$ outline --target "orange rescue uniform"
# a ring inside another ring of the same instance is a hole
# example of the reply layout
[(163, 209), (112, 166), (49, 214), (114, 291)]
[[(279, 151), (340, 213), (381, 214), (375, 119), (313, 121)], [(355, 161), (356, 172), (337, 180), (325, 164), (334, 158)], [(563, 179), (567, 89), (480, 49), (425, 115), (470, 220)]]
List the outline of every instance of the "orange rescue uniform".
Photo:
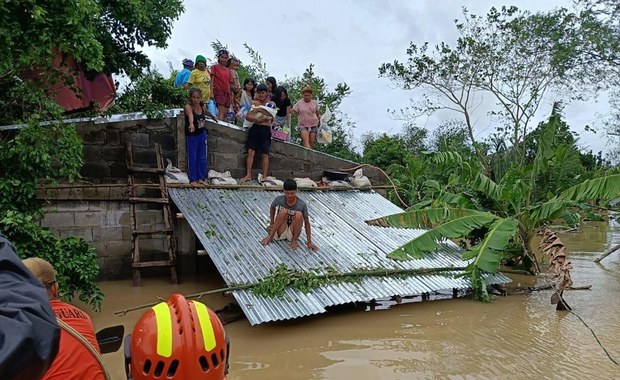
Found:
[[(81, 342), (61, 328), (60, 346), (58, 354), (51, 367), (44, 375), (43, 380), (105, 380), (104, 372), (98, 362), (92, 354)], [(58, 300), (50, 300), (52, 309), (57, 317), (69, 325), (81, 334), (85, 338), (99, 351), (99, 347), (97, 343), (93, 325), (90, 316), (86, 313), (78, 308)]]

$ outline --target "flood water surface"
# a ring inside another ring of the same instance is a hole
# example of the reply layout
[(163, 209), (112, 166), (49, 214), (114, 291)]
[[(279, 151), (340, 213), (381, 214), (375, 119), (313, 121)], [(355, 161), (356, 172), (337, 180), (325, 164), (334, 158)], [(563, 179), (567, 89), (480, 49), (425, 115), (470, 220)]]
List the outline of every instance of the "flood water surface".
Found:
[[(620, 379), (620, 367), (611, 362), (588, 329), (573, 313), (556, 311), (550, 303), (550, 290), (527, 294), (496, 298), (489, 304), (463, 299), (397, 305), (389, 309), (369, 312), (351, 311), (332, 313), (291, 321), (252, 326), (244, 319), (224, 326), (231, 340), (231, 351), (229, 380), (254, 379), (568, 379)], [(620, 362), (620, 253), (616, 252), (597, 265), (592, 260), (607, 248), (620, 243), (620, 227), (603, 223), (590, 223), (578, 232), (561, 234), (561, 238), (568, 248), (573, 267), (574, 286), (591, 284), (593, 289), (565, 292), (565, 300), (593, 330), (615, 360)], [(121, 318), (113, 315), (113, 311), (157, 300), (155, 296), (165, 298), (173, 290), (190, 293), (220, 287), (221, 278), (185, 278), (182, 285), (172, 286), (162, 279), (144, 279), (142, 288), (132, 288), (130, 281), (100, 283), (106, 295), (103, 312), (93, 316), (97, 329), (123, 323), (129, 333), (142, 312), (132, 312)], [(104, 357), (115, 379), (124, 379), (123, 354), (118, 352)], [(216, 310), (232, 300), (219, 295), (201, 299)], [(514, 276), (515, 282), (528, 286), (531, 278)]]

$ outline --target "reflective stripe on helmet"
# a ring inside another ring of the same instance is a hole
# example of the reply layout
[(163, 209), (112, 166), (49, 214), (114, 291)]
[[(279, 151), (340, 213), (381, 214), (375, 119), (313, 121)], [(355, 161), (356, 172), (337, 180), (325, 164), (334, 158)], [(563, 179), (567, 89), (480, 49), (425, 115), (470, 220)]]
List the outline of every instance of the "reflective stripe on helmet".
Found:
[(157, 354), (168, 359), (172, 354), (173, 343), (172, 334), (172, 318), (168, 303), (162, 302), (151, 308), (155, 312), (157, 331)]
[(214, 349), (216, 345), (215, 332), (213, 328), (209, 313), (207, 308), (203, 303), (197, 302), (192, 301), (196, 309), (198, 320), (200, 325), (205, 348), (206, 351), (210, 351)]

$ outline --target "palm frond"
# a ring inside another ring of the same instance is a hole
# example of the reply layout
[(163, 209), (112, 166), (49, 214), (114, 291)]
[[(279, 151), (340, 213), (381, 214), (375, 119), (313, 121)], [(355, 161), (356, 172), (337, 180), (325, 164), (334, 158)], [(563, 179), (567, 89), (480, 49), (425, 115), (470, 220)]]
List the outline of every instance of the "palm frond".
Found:
[(463, 216), (450, 219), (450, 220), (422, 233), (422, 234), (391, 252), (387, 257), (398, 260), (406, 260), (414, 258), (422, 258), (424, 253), (435, 251), (438, 247), (440, 241), (449, 238), (458, 238), (467, 236), (475, 229), (489, 225), (498, 218), (490, 213), (477, 213)]
[(473, 265), (480, 269), (490, 273), (496, 273), (503, 256), (503, 252), (508, 246), (511, 240), (518, 232), (518, 221), (510, 218), (496, 220), (490, 227), (490, 229), (482, 241), (463, 254), (462, 258), (465, 260), (475, 258)]
[(604, 200), (610, 200), (619, 196), (620, 194), (620, 174), (615, 174), (588, 180), (564, 190), (558, 197), (558, 199), (580, 202), (599, 199)]

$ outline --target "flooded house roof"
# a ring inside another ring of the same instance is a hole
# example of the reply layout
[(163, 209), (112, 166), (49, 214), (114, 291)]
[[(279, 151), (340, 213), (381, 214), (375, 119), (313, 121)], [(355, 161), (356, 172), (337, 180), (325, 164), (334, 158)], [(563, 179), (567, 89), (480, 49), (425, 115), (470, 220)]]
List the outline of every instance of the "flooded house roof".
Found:
[[(398, 261), (387, 258), (387, 254), (420, 234), (422, 230), (371, 226), (366, 224), (366, 220), (404, 211), (376, 192), (344, 191), (301, 191), (297, 194), (308, 204), (313, 241), (319, 248), (318, 252), (312, 252), (305, 246), (305, 232), (300, 238), (299, 248), (295, 251), (290, 250), (287, 242), (274, 242), (264, 247), (259, 241), (266, 236), (266, 227), (269, 223), (269, 210), (272, 200), (282, 193), (266, 190), (170, 188), (170, 196), (183, 214), (228, 286), (255, 283), (269, 275), (278, 265), (285, 264), (289, 269), (320, 274), (331, 273), (350, 273), (362, 270), (399, 270), (447, 267), (464, 267), (467, 263), (460, 259), (460, 248), (449, 240), (442, 243), (439, 251), (416, 260)], [(254, 294), (251, 289), (232, 292), (251, 324), (297, 318), (326, 312), (326, 307), (355, 302), (363, 302), (395, 296), (407, 296), (469, 288), (470, 284), (467, 278), (455, 278), (448, 272), (444, 275), (436, 274), (397, 276), (361, 277), (357, 281), (325, 284), (306, 293), (289, 287), (283, 297), (267, 297)], [(490, 284), (510, 282), (509, 278), (499, 274), (487, 278)]]

